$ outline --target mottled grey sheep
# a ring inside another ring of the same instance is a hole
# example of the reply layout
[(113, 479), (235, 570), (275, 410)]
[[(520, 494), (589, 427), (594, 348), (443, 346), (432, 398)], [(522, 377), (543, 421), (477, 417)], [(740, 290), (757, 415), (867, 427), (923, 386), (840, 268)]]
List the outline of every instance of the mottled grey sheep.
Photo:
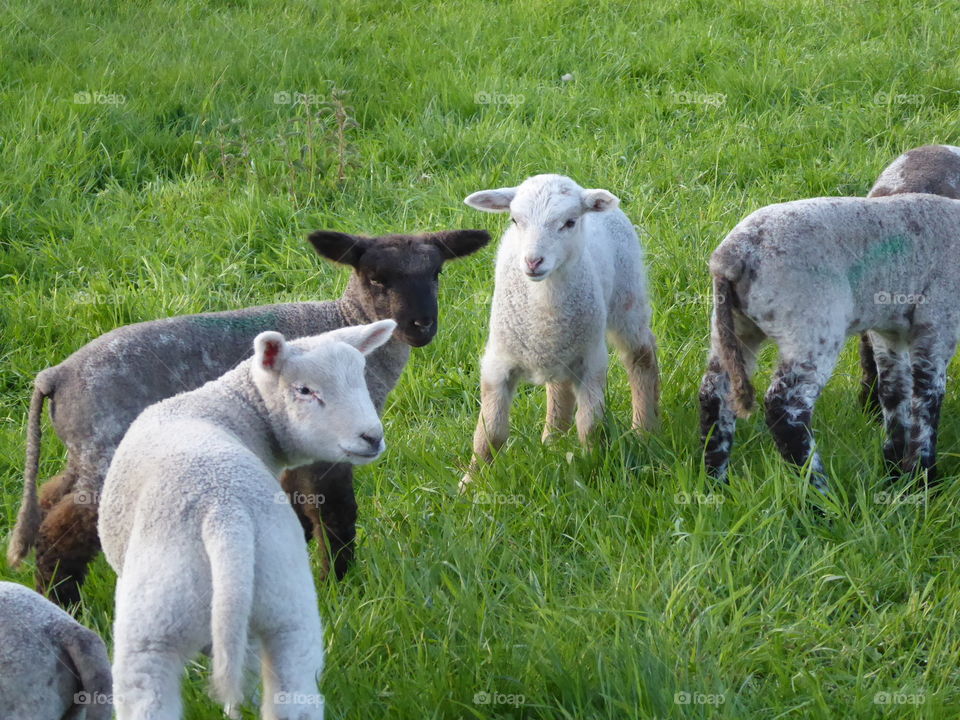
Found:
[(753, 407), (754, 395), (750, 380), (760, 344), (769, 337), (779, 347), (779, 365), (765, 397), (766, 420), (783, 457), (799, 465), (810, 464), (815, 488), (828, 491), (823, 465), (814, 448), (811, 421), (815, 401), (832, 372), (846, 336), (869, 331), (879, 371), (879, 392), (886, 430), (884, 455), (894, 473), (909, 474), (921, 469), (933, 477), (938, 423), (945, 384), (945, 369), (954, 352), (960, 329), (960, 276), (955, 259), (960, 230), (960, 201), (923, 193), (876, 198), (818, 198), (767, 206), (753, 213), (737, 225), (714, 252), (709, 265), (715, 282), (711, 354), (700, 392), (701, 430), (707, 469), (713, 476), (726, 478), (736, 414), (746, 415)]
[[(945, 145), (926, 145), (906, 151), (884, 169), (870, 191), (868, 197), (883, 197), (897, 194), (914, 193), (936, 194), (960, 200), (960, 147)], [(860, 340), (860, 357), (863, 376), (861, 387), (861, 400), (866, 408), (876, 413), (881, 412), (877, 383), (877, 368), (872, 345), (867, 334), (862, 334)]]

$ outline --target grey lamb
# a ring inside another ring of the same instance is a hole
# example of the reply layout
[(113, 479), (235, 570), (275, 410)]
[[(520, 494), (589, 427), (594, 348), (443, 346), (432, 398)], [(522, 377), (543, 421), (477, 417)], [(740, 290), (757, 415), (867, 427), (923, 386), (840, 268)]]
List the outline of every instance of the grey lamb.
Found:
[[(64, 361), (37, 374), (30, 407), (23, 500), (8, 550), (8, 560), (15, 565), (37, 544), (37, 583), (62, 604), (76, 602), (88, 564), (100, 549), (96, 529), (100, 489), (113, 453), (130, 424), (145, 407), (216, 378), (250, 356), (253, 339), (262, 330), (276, 330), (291, 339), (383, 319), (395, 319), (399, 326), (392, 339), (369, 358), (366, 373), (372, 398), (379, 412), (407, 363), (410, 348), (428, 344), (436, 334), (438, 277), (445, 261), (473, 253), (490, 241), (488, 232), (480, 230), (455, 230), (417, 235), (394, 235), (372, 238), (322, 230), (308, 237), (318, 254), (355, 268), (342, 297), (334, 301), (275, 304), (239, 310), (175, 317), (117, 328), (79, 349)], [(282, 480), (305, 527), (323, 543), (322, 511), (338, 577), (342, 576), (352, 555), (356, 511), (351, 465), (320, 463), (285, 473)], [(69, 451), (64, 473), (44, 485), (39, 503), (36, 490), (42, 404), (49, 397), (52, 426)]]
[[(867, 197), (880, 197), (908, 193), (923, 193), (940, 195), (960, 200), (960, 147), (945, 145), (926, 145), (909, 150), (897, 157), (880, 175), (870, 191)], [(861, 390), (861, 400), (868, 409), (876, 413), (880, 413), (880, 404), (877, 389), (877, 369), (872, 344), (867, 334), (862, 334), (860, 342), (860, 356), (863, 375)]]
[(910, 474), (920, 469), (933, 478), (938, 424), (945, 383), (945, 369), (953, 354), (960, 329), (960, 277), (955, 260), (960, 228), (960, 201), (934, 195), (908, 194), (877, 198), (819, 198), (766, 206), (740, 222), (714, 252), (709, 265), (714, 281), (711, 354), (700, 392), (701, 430), (707, 469), (714, 477), (726, 478), (736, 414), (747, 415), (755, 404), (751, 378), (759, 345), (768, 337), (779, 346), (779, 364), (765, 398), (766, 419), (782, 456), (799, 465), (810, 464), (813, 486), (825, 493), (828, 489), (823, 463), (815, 449), (810, 425), (815, 401), (831, 374), (847, 335), (868, 332), (875, 349), (886, 437), (883, 453), (894, 474)]
[(31, 589), (12, 582), (0, 582), (0, 716), (5, 720), (109, 720), (112, 714), (112, 685), (110, 663), (104, 643), (96, 633), (78, 624), (71, 616)]

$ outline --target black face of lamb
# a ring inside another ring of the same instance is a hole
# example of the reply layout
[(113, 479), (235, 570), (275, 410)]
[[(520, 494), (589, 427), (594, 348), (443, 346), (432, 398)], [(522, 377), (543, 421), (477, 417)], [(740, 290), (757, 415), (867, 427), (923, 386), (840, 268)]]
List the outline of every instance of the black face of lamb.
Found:
[(710, 477), (727, 483), (727, 469), (731, 453), (736, 421), (736, 416), (729, 404), (730, 382), (727, 373), (723, 371), (717, 358), (711, 358), (699, 392), (700, 414), (700, 432), (705, 468)]
[(317, 252), (332, 260), (353, 266), (355, 272), (348, 288), (349, 297), (368, 321), (391, 318), (397, 321), (396, 337), (412, 347), (421, 347), (430, 343), (436, 334), (438, 325), (438, 307), (437, 302), (439, 277), (445, 262), (471, 254), (490, 242), (490, 235), (484, 230), (451, 230), (417, 235), (388, 235), (375, 238), (328, 231), (316, 231), (308, 237)]
[(811, 459), (811, 484), (818, 492), (825, 494), (829, 492), (829, 486), (818, 456), (814, 452), (814, 446), (811, 427), (813, 407), (822, 387), (812, 364), (800, 362), (781, 363), (775, 374), (765, 398), (765, 409), (766, 421), (780, 453), (785, 459), (798, 466), (802, 466)]

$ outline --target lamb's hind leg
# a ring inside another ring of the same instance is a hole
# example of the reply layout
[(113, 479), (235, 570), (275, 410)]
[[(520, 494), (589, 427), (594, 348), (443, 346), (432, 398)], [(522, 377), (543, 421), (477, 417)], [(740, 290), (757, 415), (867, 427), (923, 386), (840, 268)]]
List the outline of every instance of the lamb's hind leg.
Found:
[(905, 472), (925, 472), (929, 483), (936, 480), (936, 451), (938, 427), (946, 380), (946, 367), (955, 351), (956, 343), (941, 336), (931, 329), (916, 337), (911, 344), (911, 356), (913, 385), (911, 434), (904, 466)]
[(80, 589), (86, 576), (89, 564), (101, 550), (97, 528), (99, 496), (97, 490), (83, 489), (102, 486), (102, 478), (83, 477), (69, 466), (62, 479), (54, 489), (41, 495), (47, 507), (37, 534), (36, 551), (36, 577), (38, 588), (58, 604), (65, 607), (80, 601)]
[(800, 467), (809, 461), (811, 469), (811, 483), (816, 490), (824, 494), (830, 491), (820, 456), (815, 450), (812, 432), (812, 416), (815, 403), (832, 372), (844, 338), (836, 338), (824, 338), (815, 351), (811, 351), (808, 346), (798, 350), (781, 346), (780, 363), (765, 397), (766, 420), (781, 456)]
[(621, 360), (626, 370), (631, 391), (632, 407), (632, 427), (636, 430), (655, 430), (659, 417), (658, 408), (659, 404), (660, 384), (656, 342), (652, 333), (648, 329), (637, 342), (614, 332), (612, 339), (618, 349)]
[(158, 558), (148, 555), (136, 563), (129, 562), (117, 583), (114, 635), (113, 686), (115, 708), (118, 720), (180, 720), (183, 711), (180, 686), (185, 660), (182, 650), (176, 646), (178, 639), (171, 634), (170, 617), (177, 616), (178, 610), (171, 607), (170, 598), (180, 598), (177, 590), (172, 590), (163, 574), (162, 560), (169, 558), (159, 558), (161, 573), (157, 575)]
[(517, 371), (511, 368), (497, 367), (489, 369), (485, 365), (481, 381), (481, 409), (473, 439), (473, 454), (468, 471), (461, 480), (460, 489), (464, 490), (482, 463), (489, 463), (493, 457), (493, 453), (503, 446), (508, 436), (510, 408), (519, 378)]
[(542, 436), (542, 441), (547, 443), (555, 434), (567, 432), (572, 423), (576, 405), (576, 401), (572, 382), (565, 381), (548, 383), (546, 387), (547, 401), (547, 406), (545, 426)]
[(872, 331), (868, 339), (873, 349), (871, 357), (877, 370), (876, 385), (878, 401), (883, 413), (886, 437), (884, 442), (883, 455), (889, 472), (896, 476), (903, 474), (911, 429), (912, 382), (909, 349), (905, 341), (894, 338), (889, 338)]
[[(719, 340), (714, 332), (713, 347), (699, 392), (700, 420), (700, 436), (703, 449), (705, 469), (710, 477), (726, 482), (729, 460), (732, 448), (736, 423), (736, 415), (730, 403), (731, 384), (729, 376), (721, 365), (718, 347)], [(734, 315), (735, 332), (742, 346), (747, 377), (752, 376), (756, 368), (757, 354), (765, 338), (761, 330), (744, 316)]]
[(307, 615), (291, 620), (293, 624), (282, 630), (275, 630), (261, 639), (262, 645), (262, 657), (263, 698), (261, 712), (263, 720), (322, 720), (324, 713), (324, 699), (318, 688), (319, 676), (323, 668), (323, 637), (317, 609), (304, 608)]

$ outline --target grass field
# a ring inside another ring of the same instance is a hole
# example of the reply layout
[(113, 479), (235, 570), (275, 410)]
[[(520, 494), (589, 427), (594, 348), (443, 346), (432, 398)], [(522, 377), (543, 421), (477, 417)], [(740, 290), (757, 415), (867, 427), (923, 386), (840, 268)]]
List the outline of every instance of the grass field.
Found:
[[(545, 394), (529, 386), (518, 396), (510, 445), (466, 500), (455, 492), (475, 419), (495, 247), (448, 267), (442, 279), (440, 332), (432, 345), (416, 351), (384, 414), (390, 449), (381, 462), (358, 471), (359, 561), (343, 583), (318, 584), (328, 646), (324, 690), (330, 718), (951, 718), (960, 714), (959, 403), (950, 391), (943, 409), (940, 494), (897, 498), (881, 483), (881, 430), (858, 408), (855, 350), (851, 344), (819, 404), (815, 427), (837, 491), (838, 516), (823, 522), (807, 512), (804, 480), (781, 462), (759, 415), (739, 424), (730, 488), (716, 489), (704, 478), (698, 450), (696, 394), (706, 353), (710, 296), (706, 262), (711, 250), (743, 215), (771, 202), (821, 195), (865, 195), (877, 173), (903, 149), (932, 142), (956, 142), (960, 113), (960, 8), (950, 3), (797, 1), (505, 2), (70, 2), (8, 0), (0, 14), (0, 537), (13, 526), (21, 485), (26, 412), (33, 375), (103, 332), (137, 320), (280, 301), (335, 297), (347, 272), (322, 262), (305, 246), (305, 232), (321, 227), (373, 234), (472, 226), (501, 232), (506, 218), (468, 210), (461, 199), (474, 190), (512, 184), (535, 172), (560, 172), (619, 195), (626, 213), (644, 228), (663, 380), (662, 430), (642, 441), (625, 431), (629, 394), (621, 367), (611, 372), (609, 444), (583, 453), (571, 436), (546, 449), (539, 442)], [(110, 639), (114, 575), (101, 557), (85, 587), (81, 619)], [(184, 684), (189, 719), (221, 717), (205, 693), (208, 667), (198, 662)], [(41, 477), (59, 472), (64, 450), (50, 431), (43, 442)], [(0, 578), (33, 583), (29, 562), (19, 571), (0, 566)]]

